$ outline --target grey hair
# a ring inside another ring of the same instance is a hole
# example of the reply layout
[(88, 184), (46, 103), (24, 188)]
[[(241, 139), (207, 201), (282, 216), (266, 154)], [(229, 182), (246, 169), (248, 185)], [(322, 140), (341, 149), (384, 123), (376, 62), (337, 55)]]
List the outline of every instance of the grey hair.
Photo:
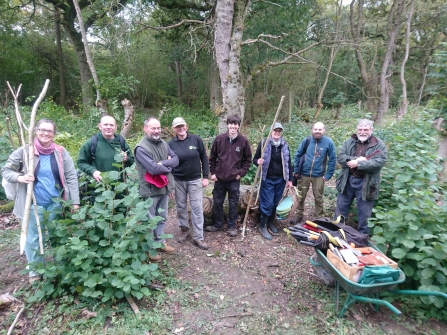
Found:
[(357, 128), (361, 126), (367, 126), (371, 129), (373, 129), (373, 124), (375, 123), (371, 120), (367, 119), (363, 119), (359, 121), (357, 125)]
[(54, 134), (56, 134), (57, 128), (55, 122), (49, 119), (43, 118), (45, 119), (41, 119), (37, 122), (35, 127), (34, 130), (37, 131), (42, 123), (49, 123), (53, 125), (54, 129)]
[(154, 119), (158, 121), (159, 121), (156, 117), (150, 116), (144, 121), (144, 126), (148, 126), (147, 125), (150, 121)]

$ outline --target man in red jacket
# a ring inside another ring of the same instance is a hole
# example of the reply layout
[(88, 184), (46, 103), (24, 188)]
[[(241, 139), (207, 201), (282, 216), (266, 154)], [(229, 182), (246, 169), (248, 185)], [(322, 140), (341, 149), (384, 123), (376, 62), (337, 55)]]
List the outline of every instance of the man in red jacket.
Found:
[(205, 231), (214, 232), (223, 230), (224, 218), (223, 204), (228, 191), (229, 211), (227, 221), (228, 232), (229, 236), (233, 237), (237, 236), (236, 223), (238, 215), (237, 208), (240, 192), (240, 179), (247, 174), (252, 161), (252, 153), (248, 139), (239, 133), (241, 118), (237, 115), (232, 115), (227, 118), (227, 124), (228, 132), (218, 135), (213, 143), (210, 154), (209, 163), (211, 179), (215, 182), (213, 192), (213, 209), (214, 225), (207, 227)]

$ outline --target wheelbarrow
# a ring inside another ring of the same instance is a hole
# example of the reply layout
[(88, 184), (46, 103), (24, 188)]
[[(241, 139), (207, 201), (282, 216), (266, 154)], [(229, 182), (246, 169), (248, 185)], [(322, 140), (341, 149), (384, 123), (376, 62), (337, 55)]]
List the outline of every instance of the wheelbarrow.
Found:
[[(380, 305), (385, 306), (398, 316), (403, 313), (389, 302), (379, 298), (379, 294), (383, 292), (389, 292), (393, 294), (402, 295), (433, 296), (438, 296), (447, 299), (447, 294), (441, 292), (409, 290), (396, 290), (397, 285), (405, 281), (405, 275), (402, 270), (399, 269), (400, 275), (398, 279), (392, 282), (372, 284), (360, 284), (350, 280), (343, 275), (329, 260), (326, 256), (320, 249), (315, 248), (317, 259), (310, 257), (310, 263), (315, 267), (321, 267), (335, 279), (335, 289), (334, 293), (335, 299), (335, 312), (339, 318), (343, 317), (348, 307), (358, 301), (361, 302), (373, 304), (375, 308), (375, 312), (379, 310)], [(340, 312), (339, 311), (340, 285), (347, 293), (347, 298)], [(370, 243), (370, 246), (376, 249), (378, 248), (376, 246)]]

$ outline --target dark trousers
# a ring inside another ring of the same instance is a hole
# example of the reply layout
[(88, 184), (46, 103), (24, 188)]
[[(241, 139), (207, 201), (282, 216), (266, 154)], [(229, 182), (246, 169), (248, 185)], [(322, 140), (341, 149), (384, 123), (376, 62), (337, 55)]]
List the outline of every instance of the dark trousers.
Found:
[(260, 208), (261, 214), (268, 217), (273, 216), (276, 211), (278, 204), (282, 197), (284, 190), (286, 182), (283, 178), (277, 178), (273, 179), (266, 179), (261, 182), (260, 195)]
[(334, 218), (336, 219), (340, 214), (347, 218), (349, 209), (355, 197), (357, 203), (358, 223), (358, 229), (357, 229), (360, 233), (369, 234), (368, 220), (372, 214), (372, 209), (374, 204), (374, 200), (362, 200), (362, 196), (363, 178), (357, 178), (351, 175), (349, 177), (343, 193), (338, 193), (336, 210)]
[(237, 211), (237, 207), (239, 199), (240, 191), (240, 180), (224, 181), (219, 180), (215, 182), (213, 192), (213, 208), (214, 226), (220, 228), (224, 225), (224, 215), (223, 204), (227, 193), (228, 193), (229, 211), (227, 221), (228, 229), (234, 229), (235, 227), (238, 215)]

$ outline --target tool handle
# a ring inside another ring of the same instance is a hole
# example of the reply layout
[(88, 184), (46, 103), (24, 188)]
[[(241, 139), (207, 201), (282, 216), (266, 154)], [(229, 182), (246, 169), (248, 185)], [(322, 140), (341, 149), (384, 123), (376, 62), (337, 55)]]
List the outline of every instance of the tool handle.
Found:
[(324, 230), (332, 232), (330, 231), (333, 231), (329, 229), (315, 223), (311, 221), (307, 220), (306, 223), (306, 224), (315, 228), (321, 229)]

